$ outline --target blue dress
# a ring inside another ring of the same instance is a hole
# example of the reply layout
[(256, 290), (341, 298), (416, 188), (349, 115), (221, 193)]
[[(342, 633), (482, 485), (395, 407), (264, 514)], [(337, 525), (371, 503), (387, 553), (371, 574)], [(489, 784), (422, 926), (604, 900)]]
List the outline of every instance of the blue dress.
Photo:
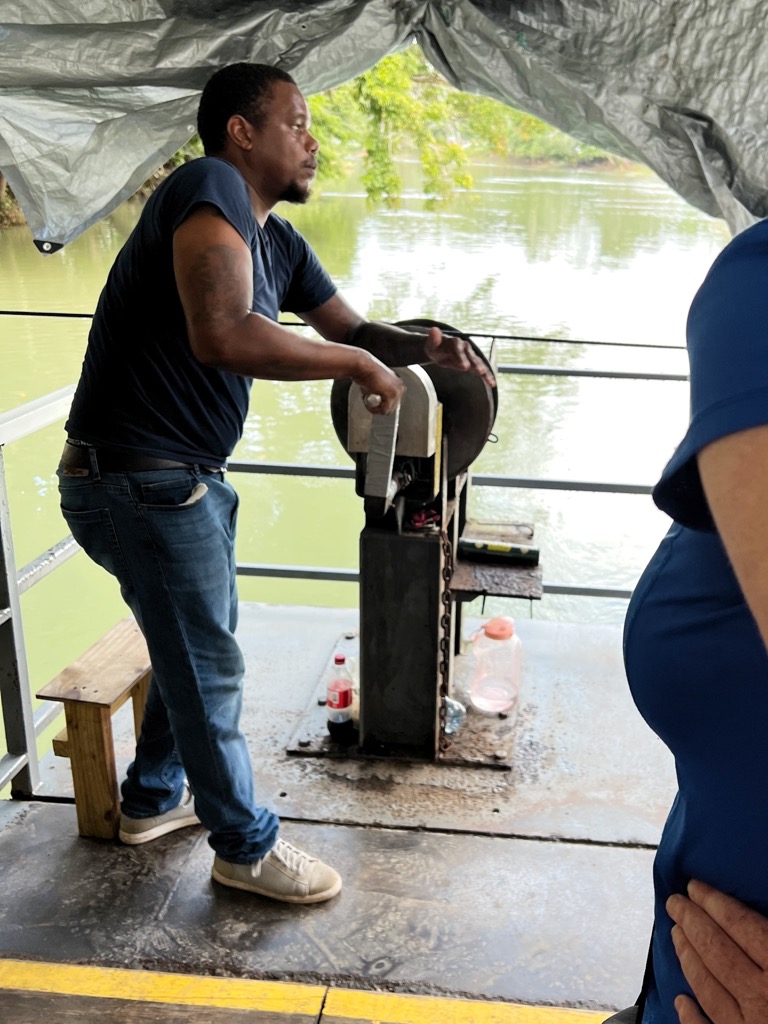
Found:
[(673, 923), (664, 910), (669, 894), (684, 892), (690, 878), (702, 879), (768, 915), (768, 654), (712, 521), (698, 472), (697, 454), (706, 445), (723, 436), (768, 423), (768, 219), (737, 235), (717, 258), (690, 307), (687, 330), (691, 385), (690, 427), (654, 490), (654, 502), (675, 521), (638, 582), (628, 609), (624, 635), (625, 664), (632, 695), (642, 716), (674, 754), (679, 788), (663, 832), (654, 866), (655, 908), (651, 982), (642, 1024), (679, 1024), (672, 999), (688, 989), (669, 936)]

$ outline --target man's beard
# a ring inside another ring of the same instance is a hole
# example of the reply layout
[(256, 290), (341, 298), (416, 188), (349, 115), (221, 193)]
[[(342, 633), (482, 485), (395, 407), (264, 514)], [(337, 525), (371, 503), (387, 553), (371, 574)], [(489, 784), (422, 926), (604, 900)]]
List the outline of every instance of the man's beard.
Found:
[(311, 191), (309, 187), (302, 189), (293, 182), (287, 186), (279, 197), (279, 201), (283, 201), (296, 204), (305, 204), (310, 197)]

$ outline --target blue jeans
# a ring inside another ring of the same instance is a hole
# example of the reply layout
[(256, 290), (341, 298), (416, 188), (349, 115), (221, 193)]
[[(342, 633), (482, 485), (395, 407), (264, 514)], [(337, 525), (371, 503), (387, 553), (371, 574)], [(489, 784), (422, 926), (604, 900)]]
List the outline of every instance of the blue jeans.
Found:
[(240, 729), (244, 663), (235, 635), (238, 609), (234, 549), (238, 496), (222, 474), (208, 472), (199, 467), (135, 472), (74, 471), (59, 465), (58, 474), (62, 513), (74, 538), (92, 559), (114, 576), (146, 639), (153, 670), (144, 717), (134, 759), (122, 785), (122, 811), (131, 818), (145, 818), (164, 813), (180, 803), (185, 775), (194, 796), (197, 815), (210, 833), (209, 844), (224, 860), (246, 864), (266, 854), (273, 847), (279, 826), (276, 815), (255, 803), (253, 773), (244, 736)]

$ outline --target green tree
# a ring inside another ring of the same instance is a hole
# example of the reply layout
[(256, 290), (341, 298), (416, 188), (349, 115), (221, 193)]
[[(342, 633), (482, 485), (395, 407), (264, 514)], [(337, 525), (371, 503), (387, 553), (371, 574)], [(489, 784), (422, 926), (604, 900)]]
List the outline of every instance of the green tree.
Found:
[(19, 225), (24, 223), (23, 215), (2, 171), (0, 171), (0, 228), (4, 225)]
[(318, 181), (339, 180), (349, 173), (351, 161), (359, 156), (365, 132), (365, 117), (355, 97), (355, 82), (351, 81), (308, 98), (312, 119), (312, 132), (321, 142), (318, 158)]
[(561, 162), (576, 165), (598, 162), (624, 164), (623, 160), (595, 147), (584, 144), (532, 115), (515, 109), (491, 98), (462, 92), (452, 89), (445, 83), (449, 90), (445, 99), (451, 108), (462, 139), (472, 153), (493, 154), (513, 160), (525, 162)]
[(319, 180), (341, 176), (351, 157), (362, 151), (363, 185), (371, 202), (397, 206), (403, 188), (397, 158), (415, 153), (421, 162), (424, 190), (431, 205), (448, 199), (456, 188), (471, 188), (470, 160), (479, 153), (525, 162), (563, 162), (575, 165), (598, 162), (623, 162), (596, 148), (582, 144), (542, 121), (490, 98), (458, 91), (428, 63), (420, 49), (415, 45), (387, 57), (354, 80), (332, 90), (308, 98), (316, 133), (322, 141)]
[[(449, 87), (447, 82), (430, 67), (417, 47), (412, 47), (383, 59), (371, 69), (338, 89), (308, 99), (314, 122), (327, 150), (329, 139), (320, 129), (327, 126), (330, 111), (335, 109), (348, 134), (344, 137), (331, 130), (331, 145), (338, 141), (348, 153), (363, 148), (362, 183), (371, 202), (397, 206), (402, 190), (402, 181), (397, 165), (397, 157), (415, 151), (421, 161), (425, 191), (431, 202), (447, 198), (456, 187), (471, 188), (467, 155), (461, 143), (450, 107), (445, 101)], [(327, 154), (328, 166), (334, 166), (333, 154)], [(318, 110), (325, 121), (317, 122)]]

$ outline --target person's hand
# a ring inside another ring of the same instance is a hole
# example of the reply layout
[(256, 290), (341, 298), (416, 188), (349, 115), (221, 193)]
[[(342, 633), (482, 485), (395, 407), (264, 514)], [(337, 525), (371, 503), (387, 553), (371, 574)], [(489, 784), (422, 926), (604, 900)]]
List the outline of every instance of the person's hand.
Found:
[(468, 340), (459, 336), (443, 334), (439, 328), (433, 326), (428, 329), (425, 350), (427, 356), (432, 362), (448, 368), (465, 371), (471, 371), (484, 378), (490, 386), (495, 387), (495, 379), (489, 368), (477, 354)]
[(671, 934), (683, 973), (695, 995), (699, 1005), (687, 995), (681, 995), (674, 1001), (680, 1024), (760, 1024), (768, 1022), (768, 919), (737, 900), (699, 881), (692, 881), (688, 887), (688, 897), (673, 894), (666, 903), (667, 912), (676, 923)]
[(360, 387), (363, 395), (363, 400), (366, 407), (373, 415), (384, 415), (394, 412), (398, 405), (405, 388), (402, 380), (395, 372), (375, 357), (366, 353), (367, 358), (365, 368), (353, 378)]

